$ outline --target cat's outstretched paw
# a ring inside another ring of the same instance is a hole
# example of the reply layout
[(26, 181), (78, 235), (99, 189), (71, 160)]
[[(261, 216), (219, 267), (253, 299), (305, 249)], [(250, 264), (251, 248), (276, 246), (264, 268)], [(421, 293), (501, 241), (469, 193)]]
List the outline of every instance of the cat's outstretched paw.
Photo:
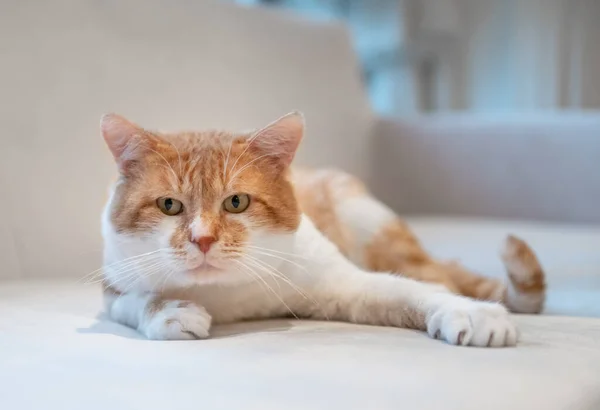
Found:
[(518, 332), (507, 311), (503, 306), (493, 303), (464, 300), (461, 300), (444, 304), (433, 313), (427, 322), (427, 332), (432, 337), (444, 340), (453, 345), (488, 347), (494, 347), (515, 346), (518, 338)]
[(159, 340), (179, 340), (202, 339), (209, 337), (209, 330), (211, 323), (211, 317), (204, 308), (187, 301), (183, 301), (174, 300), (162, 303), (159, 310), (148, 313), (148, 317), (141, 330), (148, 339)]

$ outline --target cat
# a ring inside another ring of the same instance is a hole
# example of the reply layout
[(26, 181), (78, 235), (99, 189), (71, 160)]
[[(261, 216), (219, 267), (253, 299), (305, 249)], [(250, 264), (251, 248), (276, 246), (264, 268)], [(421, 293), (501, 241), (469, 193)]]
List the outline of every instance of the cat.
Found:
[(508, 285), (472, 274), (457, 265), (432, 261), (409, 230), (394, 213), (371, 196), (357, 179), (338, 171), (291, 170), (291, 164), (304, 132), (304, 117), (294, 111), (259, 130), (245, 134), (219, 131), (162, 133), (146, 130), (115, 114), (106, 114), (101, 121), (101, 132), (120, 172), (103, 213), (104, 263), (102, 271), (106, 312), (114, 321), (136, 329), (148, 339), (165, 340), (208, 338), (212, 324), (278, 317), (296, 317), (418, 329), (454, 345), (499, 347), (517, 344), (517, 331), (503, 302), (515, 311), (538, 312), (544, 301), (543, 273), (533, 253), (522, 241), (510, 236), (504, 257), (511, 280)]

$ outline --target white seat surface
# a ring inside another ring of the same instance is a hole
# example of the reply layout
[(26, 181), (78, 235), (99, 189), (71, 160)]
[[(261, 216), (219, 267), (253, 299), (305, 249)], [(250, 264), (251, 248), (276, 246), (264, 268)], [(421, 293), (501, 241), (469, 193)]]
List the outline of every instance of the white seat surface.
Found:
[[(600, 319), (562, 316), (514, 316), (521, 330), (521, 340), (517, 348), (497, 349), (457, 348), (428, 338), (416, 331), (335, 323), (286, 320), (247, 323), (217, 327), (211, 340), (184, 342), (145, 341), (132, 330), (113, 323), (98, 315), (101, 309), (100, 288), (71, 279), (3, 282), (0, 286), (0, 409), (195, 409), (493, 409), (600, 409)], [(592, 248), (597, 245), (600, 232), (586, 229), (441, 219), (418, 219), (411, 222), (427, 246), (439, 257), (457, 257), (470, 266), (499, 276), (502, 272), (495, 252), (507, 228), (529, 240), (536, 247), (550, 275), (551, 294), (549, 309), (594, 316), (592, 301), (581, 303), (582, 295), (591, 295), (599, 280), (591, 273), (600, 266)], [(570, 282), (588, 284), (578, 288)], [(573, 262), (569, 271), (562, 268)], [(574, 296), (578, 301), (565, 301)]]

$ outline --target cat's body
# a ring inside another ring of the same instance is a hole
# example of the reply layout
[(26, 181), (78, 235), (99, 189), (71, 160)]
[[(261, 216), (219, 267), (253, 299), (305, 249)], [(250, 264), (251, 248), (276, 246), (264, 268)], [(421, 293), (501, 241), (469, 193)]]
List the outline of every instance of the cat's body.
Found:
[(339, 170), (316, 170), (302, 169), (293, 171), (293, 180), (297, 197), (302, 210), (315, 224), (321, 233), (338, 246), (341, 252), (354, 263), (369, 271), (398, 273), (417, 280), (443, 285), (452, 292), (477, 299), (502, 302), (517, 313), (540, 313), (543, 307), (545, 296), (545, 279), (543, 271), (535, 255), (525, 242), (513, 236), (507, 237), (502, 254), (502, 259), (508, 274), (508, 283), (472, 273), (457, 263), (436, 261), (424, 249), (408, 225), (386, 206), (371, 195), (360, 180)]
[[(478, 302), (447, 291), (469, 294), (449, 272), (457, 269), (481, 287), (490, 289), (487, 299), (504, 301), (517, 310), (539, 311), (543, 302), (543, 277), (535, 258), (522, 241), (509, 239), (510, 251), (506, 257), (513, 282), (506, 292), (504, 285), (473, 275), (452, 264), (444, 265), (430, 259), (407, 229), (390, 210), (369, 196), (358, 180), (334, 171), (303, 171), (290, 174), (289, 166), (303, 132), (302, 117), (293, 113), (253, 134), (212, 133), (156, 134), (144, 130), (115, 115), (103, 118), (102, 131), (122, 173), (103, 216), (105, 247), (104, 276), (106, 307), (112, 319), (135, 328), (151, 339), (180, 339), (208, 337), (211, 324), (285, 316), (335, 320), (420, 329), (454, 344), (485, 346), (515, 345), (517, 334), (504, 307), (496, 303)], [(367, 272), (356, 265), (370, 270), (395, 272), (438, 284), (426, 284), (392, 274)]]

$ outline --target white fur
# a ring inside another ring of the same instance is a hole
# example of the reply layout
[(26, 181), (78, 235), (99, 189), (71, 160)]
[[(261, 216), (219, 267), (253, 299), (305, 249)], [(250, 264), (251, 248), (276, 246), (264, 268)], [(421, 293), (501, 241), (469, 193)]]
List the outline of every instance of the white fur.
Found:
[[(114, 320), (137, 329), (151, 339), (183, 339), (207, 337), (210, 323), (220, 323), (293, 315), (298, 317), (335, 320), (421, 329), (450, 343), (480, 346), (514, 345), (516, 341), (516, 329), (510, 321), (507, 311), (501, 305), (475, 301), (448, 293), (434, 286), (393, 275), (364, 272), (342, 256), (334, 245), (317, 230), (309, 219), (303, 216), (298, 230), (293, 234), (280, 234), (252, 229), (247, 253), (256, 259), (244, 270), (239, 263), (219, 260), (219, 249), (215, 249), (215, 258), (225, 270), (217, 273), (190, 275), (185, 265), (170, 256), (167, 251), (158, 253), (157, 260), (165, 266), (149, 277), (144, 276), (142, 267), (137, 277), (134, 269), (135, 284), (129, 286), (122, 278), (123, 273), (111, 264), (135, 255), (168, 246), (168, 239), (175, 228), (174, 217), (166, 218), (164, 223), (153, 233), (142, 237), (118, 234), (112, 226), (106, 210), (103, 220), (105, 245), (105, 269), (108, 282), (116, 289), (126, 293), (115, 299), (108, 297), (107, 302), (110, 315)], [(186, 307), (177, 300), (169, 301), (162, 312), (150, 314), (147, 308), (150, 301), (163, 289), (181, 289), (185, 299), (194, 303)], [(187, 250), (193, 254), (200, 253), (194, 246)]]
[(191, 230), (191, 234), (194, 239), (197, 239), (205, 236), (209, 236), (210, 232), (207, 226), (203, 222), (201, 217), (197, 216), (193, 221), (190, 226)]
[(165, 307), (154, 315), (146, 315), (140, 326), (140, 330), (148, 339), (161, 340), (200, 339), (209, 337), (209, 331), (211, 323), (211, 317), (204, 308), (193, 304), (181, 306), (178, 301), (171, 301), (166, 303)]
[(381, 203), (368, 196), (357, 196), (344, 199), (338, 202), (336, 208), (336, 213), (343, 224), (353, 231), (353, 246), (350, 257), (352, 261), (361, 266), (363, 265), (364, 253), (365, 246), (373, 240), (374, 236), (380, 233), (385, 226), (398, 219), (393, 211)]

